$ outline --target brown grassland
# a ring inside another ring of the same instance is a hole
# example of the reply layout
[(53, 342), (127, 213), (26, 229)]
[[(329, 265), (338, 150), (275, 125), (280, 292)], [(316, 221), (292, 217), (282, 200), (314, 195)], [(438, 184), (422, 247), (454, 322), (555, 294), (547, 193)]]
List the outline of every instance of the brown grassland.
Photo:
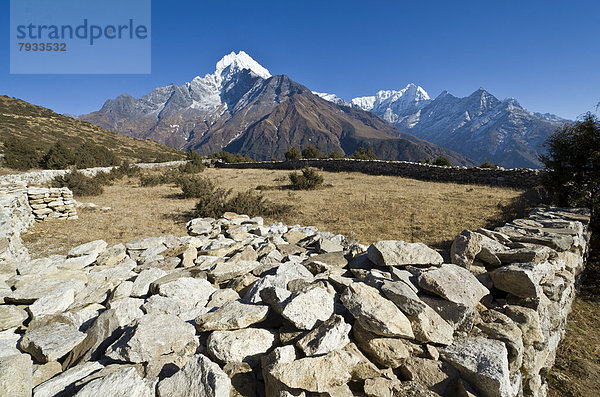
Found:
[[(365, 244), (384, 239), (397, 239), (424, 243), (439, 248), (448, 247), (452, 239), (465, 228), (473, 229), (498, 224), (512, 215), (506, 213), (523, 192), (515, 189), (428, 182), (389, 176), (373, 176), (357, 173), (323, 173), (327, 187), (308, 191), (295, 191), (283, 188), (289, 183), (287, 171), (242, 170), (209, 168), (201, 174), (212, 180), (219, 186), (236, 191), (244, 191), (260, 185), (274, 187), (261, 193), (272, 202), (292, 205), (291, 211), (274, 219), (265, 216), (266, 223), (280, 221), (286, 224), (314, 225), (320, 229), (353, 237)], [(180, 189), (173, 185), (165, 185), (154, 187), (140, 187), (138, 178), (124, 179), (104, 188), (102, 196), (75, 198), (84, 202), (89, 201), (111, 210), (80, 211), (80, 219), (67, 222), (53, 220), (38, 224), (24, 236), (33, 252), (62, 253), (75, 245), (95, 239), (104, 239), (111, 244), (130, 240), (141, 237), (165, 234), (186, 235), (185, 223), (192, 218), (195, 200), (179, 198)]]
[[(208, 168), (203, 174), (221, 187), (241, 191), (264, 185), (273, 188), (262, 192), (265, 197), (276, 203), (292, 205), (292, 211), (275, 219), (265, 216), (265, 223), (281, 221), (286, 224), (314, 225), (323, 231), (339, 233), (356, 238), (363, 244), (385, 239), (398, 239), (408, 241), (419, 241), (438, 248), (447, 249), (454, 237), (464, 229), (496, 226), (523, 214), (528, 203), (525, 192), (513, 189), (459, 184), (427, 182), (389, 176), (371, 176), (358, 173), (322, 173), (327, 187), (311, 191), (294, 191), (284, 188), (288, 183), (288, 171), (242, 170)], [(75, 197), (80, 201), (98, 204), (98, 210), (79, 210), (79, 220), (68, 221), (52, 220), (35, 225), (24, 236), (25, 243), (34, 255), (64, 254), (73, 246), (97, 239), (104, 239), (110, 244), (129, 241), (136, 238), (166, 234), (185, 235), (185, 223), (192, 218), (195, 200), (179, 198), (180, 189), (171, 184), (154, 187), (139, 187), (139, 177), (119, 181), (105, 188), (101, 197)], [(595, 265), (590, 264), (591, 272), (574, 304), (567, 326), (567, 333), (560, 345), (556, 365), (549, 376), (551, 397), (584, 396), (596, 396), (600, 386), (600, 317), (598, 284), (600, 279)], [(100, 207), (111, 207), (102, 211)]]

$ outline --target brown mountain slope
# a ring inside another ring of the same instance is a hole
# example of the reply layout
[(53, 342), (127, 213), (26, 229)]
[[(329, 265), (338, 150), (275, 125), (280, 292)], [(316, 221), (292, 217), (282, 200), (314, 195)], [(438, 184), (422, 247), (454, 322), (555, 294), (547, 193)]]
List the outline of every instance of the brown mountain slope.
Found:
[[(281, 158), (289, 147), (303, 148), (311, 144), (324, 153), (336, 151), (350, 155), (362, 145), (372, 146), (379, 158), (414, 161), (443, 155), (448, 157), (454, 164), (473, 164), (463, 156), (405, 133), (400, 132), (372, 113), (347, 107), (342, 107), (322, 99), (303, 86), (284, 76), (275, 76), (263, 82), (262, 95), (256, 95), (241, 109), (235, 113), (247, 116), (250, 112), (260, 114), (259, 108), (266, 114), (272, 103), (273, 110), (256, 122), (248, 126), (245, 132), (225, 146), (225, 150), (263, 159)], [(236, 129), (231, 130), (228, 123), (219, 132), (218, 138), (232, 139), (232, 134)], [(211, 138), (208, 137), (196, 147), (201, 151), (205, 145), (211, 146)], [(272, 93), (276, 93), (274, 101)]]
[(158, 159), (162, 160), (181, 159), (185, 156), (180, 150), (152, 141), (127, 137), (112, 131), (106, 130), (92, 124), (58, 114), (49, 109), (31, 104), (21, 100), (5, 96), (0, 96), (0, 142), (4, 142), (8, 139), (15, 138), (27, 140), (30, 144), (40, 152), (46, 152), (55, 142), (60, 141), (71, 147), (78, 147), (83, 143), (89, 141), (107, 148), (120, 158), (133, 162), (150, 162)]

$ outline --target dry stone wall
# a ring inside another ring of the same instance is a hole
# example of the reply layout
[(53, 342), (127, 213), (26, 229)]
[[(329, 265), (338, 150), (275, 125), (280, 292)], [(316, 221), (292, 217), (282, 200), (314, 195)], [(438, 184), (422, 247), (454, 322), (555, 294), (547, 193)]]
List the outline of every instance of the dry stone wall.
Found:
[(483, 168), (451, 167), (400, 161), (361, 160), (349, 159), (300, 159), (300, 160), (242, 163), (227, 163), (217, 162), (215, 166), (223, 168), (254, 169), (277, 169), (292, 170), (307, 167), (313, 167), (332, 172), (361, 172), (374, 175), (387, 175), (398, 176), (422, 180), (433, 181), (503, 186), (521, 188), (539, 187), (544, 170), (530, 169), (505, 169), (501, 168), (495, 169)]
[[(34, 216), (28, 204), (27, 191), (27, 187), (25, 183), (19, 183), (15, 184), (0, 184), (0, 267), (1, 271), (14, 269), (16, 264), (21, 261), (28, 261), (29, 255), (27, 250), (22, 243), (21, 235), (34, 221)], [(4, 286), (0, 284), (0, 291)]]
[(45, 219), (59, 218), (72, 219), (78, 219), (78, 218), (72, 191), (66, 187), (62, 188), (49, 188), (29, 187), (27, 190), (28, 202), (37, 221), (42, 221)]
[(13, 268), (0, 267), (0, 379), (11, 396), (100, 395), (184, 396), (191, 395), (234, 396), (477, 396), (490, 397), (545, 396), (547, 372), (552, 365), (575, 292), (576, 279), (584, 267), (589, 238), (587, 210), (554, 208), (534, 210), (527, 219), (519, 219), (494, 230), (463, 231), (454, 241), (449, 260), (424, 244), (384, 240), (366, 247), (346, 237), (296, 225), (264, 224), (262, 219), (228, 213), (223, 219), (200, 218), (187, 223), (189, 235), (143, 238), (110, 247), (101, 239), (73, 248), (67, 255), (21, 261)]
[[(15, 174), (0, 176), (0, 182), (9, 183), (24, 182), (28, 184), (37, 186), (46, 184), (59, 176), (63, 176), (70, 172), (70, 170), (41, 170), (17, 174)], [(184, 164), (187, 161), (171, 161), (173, 162), (157, 163), (137, 163), (135, 165), (143, 169), (149, 169), (161, 167), (172, 167)], [(87, 176), (94, 176), (101, 172), (110, 172), (114, 167), (97, 167), (78, 170)]]

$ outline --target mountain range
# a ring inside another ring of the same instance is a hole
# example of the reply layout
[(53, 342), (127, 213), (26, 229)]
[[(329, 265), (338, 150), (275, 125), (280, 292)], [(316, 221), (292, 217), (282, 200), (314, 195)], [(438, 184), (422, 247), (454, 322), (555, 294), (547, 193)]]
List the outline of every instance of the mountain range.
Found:
[(445, 91), (432, 100), (423, 88), (411, 83), (400, 91), (388, 90), (379, 91), (376, 95), (355, 98), (348, 102), (333, 94), (317, 93), (323, 98), (333, 102), (373, 112), (400, 130), (405, 131), (423, 139), (460, 153), (478, 163), (486, 160), (508, 168), (539, 168), (541, 164), (538, 159), (539, 154), (545, 153), (544, 143), (551, 134), (568, 121), (552, 114), (533, 113), (525, 109), (513, 98), (500, 100), (482, 88), (463, 98), (458, 98)]
[(554, 115), (534, 113), (524, 110), (515, 99), (499, 100), (481, 88), (466, 98), (457, 98), (445, 91), (433, 100), (422, 87), (412, 84), (399, 91), (391, 90), (379, 91), (376, 95), (356, 98), (347, 101), (333, 94), (314, 92), (284, 75), (275, 76), (244, 52), (226, 54), (217, 64), (214, 72), (184, 84), (161, 87), (138, 99), (126, 94), (105, 102), (101, 110), (79, 117), (83, 120), (125, 135), (158, 141), (182, 150), (194, 149), (203, 154), (224, 150), (261, 159), (281, 158), (289, 147), (303, 148), (311, 144), (326, 154), (335, 151), (349, 155), (362, 145), (371, 145), (379, 158), (415, 161), (444, 155), (458, 165), (474, 165), (486, 160), (507, 167), (539, 167), (538, 154), (542, 153), (544, 140), (565, 121)]
[(244, 51), (227, 55), (217, 63), (215, 72), (183, 84), (161, 87), (138, 99), (126, 94), (107, 101), (99, 111), (81, 117), (81, 119), (97, 125), (129, 136), (154, 140), (183, 150), (194, 149), (202, 155), (222, 150), (245, 155), (258, 159), (284, 158), (285, 153), (291, 146), (301, 149), (311, 144), (324, 153), (338, 152), (349, 155), (362, 146), (371, 146), (379, 158), (417, 161), (442, 155), (448, 157), (454, 164), (473, 165), (465, 156), (400, 131), (371, 112), (330, 102), (314, 94), (307, 88), (284, 75), (273, 76)]

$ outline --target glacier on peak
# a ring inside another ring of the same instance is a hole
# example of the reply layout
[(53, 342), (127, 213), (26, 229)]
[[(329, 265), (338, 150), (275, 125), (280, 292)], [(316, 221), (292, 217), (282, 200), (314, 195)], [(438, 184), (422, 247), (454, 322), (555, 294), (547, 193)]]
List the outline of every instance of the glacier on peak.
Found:
[(236, 84), (251, 84), (253, 80), (271, 78), (270, 72), (242, 50), (237, 53), (233, 52), (226, 55), (217, 62), (214, 73), (207, 73), (204, 77), (198, 76), (180, 86), (173, 84), (157, 88), (141, 98), (141, 102), (145, 103), (149, 113), (160, 113), (169, 104), (180, 111), (183, 107), (193, 111), (209, 112), (218, 108), (222, 105), (231, 106), (232, 98)]
[(373, 96), (369, 96), (359, 97), (352, 99), (352, 104), (364, 110), (385, 113), (385, 109), (390, 108), (394, 111), (403, 111), (408, 109), (412, 110), (420, 108), (431, 100), (428, 94), (422, 87), (418, 86), (413, 83), (409, 83), (406, 87), (400, 90), (380, 90)]
[(224, 56), (216, 65), (215, 75), (221, 75), (228, 67), (231, 72), (238, 72), (244, 69), (248, 69), (256, 75), (264, 79), (268, 79), (271, 75), (268, 69), (265, 68), (257, 62), (244, 51), (239, 51), (239, 53), (232, 52)]
[(351, 106), (353, 105), (349, 102), (341, 98), (334, 94), (326, 93), (321, 93), (316, 91), (312, 91), (313, 94), (318, 96), (323, 99), (341, 106)]

